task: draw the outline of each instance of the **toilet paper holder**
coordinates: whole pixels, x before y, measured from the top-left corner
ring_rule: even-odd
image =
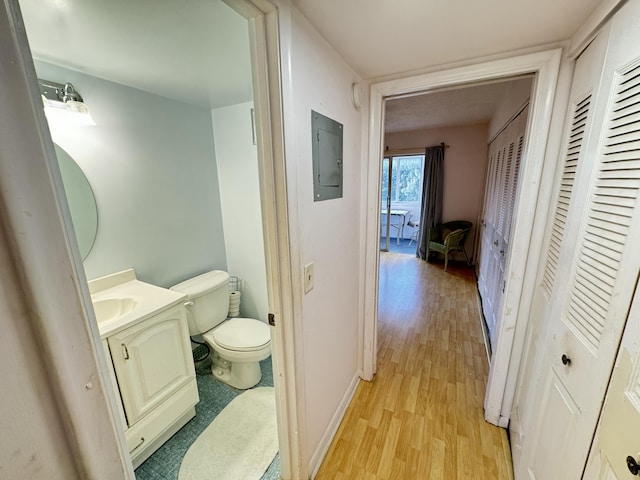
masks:
[[[230,275],[228,284],[229,290],[230,292],[237,291],[241,291],[241,289],[242,281],[240,277],[236,276],[231,276]]]

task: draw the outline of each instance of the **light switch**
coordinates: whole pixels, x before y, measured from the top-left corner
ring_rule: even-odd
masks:
[[[314,274],[313,271],[314,267],[314,263],[310,262],[309,264],[305,265],[304,270],[304,292],[305,294],[309,292],[313,289],[314,283],[313,285],[314,277],[313,279]]]

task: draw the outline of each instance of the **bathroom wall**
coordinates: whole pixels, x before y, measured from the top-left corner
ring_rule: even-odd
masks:
[[[242,278],[241,315],[266,321],[269,307],[268,300],[264,245],[262,223],[257,148],[253,141],[252,115],[253,102],[249,102],[236,105],[215,109],[212,113],[217,168],[218,172],[227,264],[229,273]]]
[[[365,242],[361,237],[362,199],[362,142],[363,114],[355,110],[351,102],[351,83],[361,80],[357,75],[297,10],[293,9],[291,18],[290,57],[286,62],[292,68],[285,84],[285,130],[291,242],[294,268],[314,262],[314,289],[304,295],[302,283],[295,285],[302,295],[302,316],[299,320],[304,344],[296,347],[304,357],[302,367],[306,397],[307,427],[307,445],[311,471],[317,467],[358,378],[358,359],[360,300],[360,258]],[[343,156],[343,198],[314,202],[313,193],[311,117],[312,109],[343,124],[344,139]]]
[[[227,268],[210,110],[189,105],[36,60],[36,69],[40,78],[63,83],[72,82],[89,106],[96,126],[50,125],[53,139],[76,160],[92,185],[98,208],[98,233],[93,249],[84,262],[87,278],[91,279],[133,266],[140,279],[165,287],[207,270]]]

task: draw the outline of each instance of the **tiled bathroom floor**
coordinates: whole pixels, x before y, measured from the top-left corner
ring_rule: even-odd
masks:
[[[218,381],[212,376],[208,365],[203,364],[196,367],[197,381],[200,401],[196,407],[196,416],[161,447],[139,467],[135,472],[137,480],[177,480],[181,462],[188,449],[202,432],[230,401],[242,392]],[[257,386],[273,386],[273,378],[271,357],[261,362],[262,378]],[[278,480],[280,472],[279,457],[278,454],[263,476],[261,480]]]

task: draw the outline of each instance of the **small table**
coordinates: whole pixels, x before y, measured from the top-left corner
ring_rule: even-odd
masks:
[[[390,216],[398,216],[398,223],[394,224],[395,223],[390,223],[390,225],[398,229],[397,245],[400,245],[400,240],[403,236],[404,228],[406,224],[407,215],[409,215],[409,210],[392,209],[388,212]],[[387,210],[381,210],[381,216],[387,215]]]

